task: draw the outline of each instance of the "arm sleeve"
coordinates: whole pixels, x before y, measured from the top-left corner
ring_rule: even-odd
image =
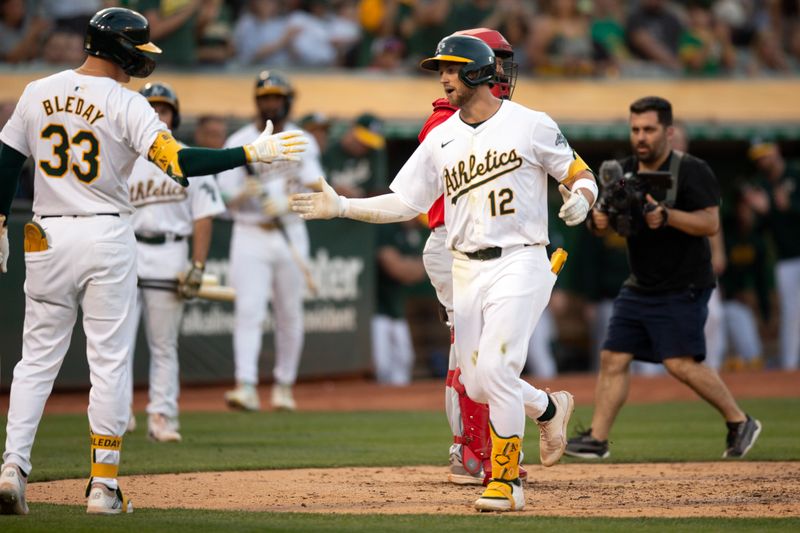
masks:
[[[20,172],[27,158],[25,155],[4,143],[0,143],[0,214],[8,216],[10,212],[11,205],[16,194]]]
[[[185,177],[216,174],[222,171],[247,164],[244,148],[240,147],[221,149],[197,148],[183,148],[178,153],[178,163]]]
[[[394,223],[409,220],[417,216],[419,211],[405,203],[401,197],[394,193],[367,198],[345,199],[344,217],[365,222],[379,224]]]

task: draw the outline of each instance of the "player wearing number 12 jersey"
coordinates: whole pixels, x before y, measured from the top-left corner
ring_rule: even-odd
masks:
[[[252,145],[224,150],[193,149],[180,146],[143,96],[121,86],[133,77],[148,77],[156,63],[147,54],[161,51],[149,41],[149,24],[141,14],[122,8],[108,8],[95,14],[88,25],[84,47],[90,57],[77,69],[64,71],[28,84],[12,116],[0,134],[0,271],[5,271],[8,254],[6,223],[22,163],[30,155],[35,163],[34,218],[25,227],[26,302],[22,357],[15,368],[11,389],[3,467],[0,476],[0,514],[26,514],[25,491],[34,437],[47,399],[69,344],[79,305],[82,309],[91,384],[88,413],[91,436],[91,473],[86,492],[88,513],[117,514],[132,511],[132,505],[122,494],[117,481],[123,432],[127,424],[130,399],[128,359],[135,328],[136,252],[127,181],[137,157],[146,157],[184,187],[189,176],[211,174],[253,161],[270,162],[303,151],[305,138],[300,131],[271,135],[271,124]]]
[[[453,298],[456,353],[468,397],[490,406],[491,456],[492,479],[474,506],[481,511],[518,511],[526,504],[519,478],[519,459],[527,416],[536,420],[540,431],[540,460],[545,467],[559,461],[566,444],[566,426],[574,406],[571,394],[563,392],[548,394],[520,379],[532,331],[549,298],[555,279],[547,255],[547,175],[556,178],[565,201],[558,215],[569,225],[577,225],[585,219],[598,191],[592,173],[571,148],[553,120],[545,114],[493,96],[490,87],[496,77],[496,59],[492,48],[476,37],[456,35],[442,39],[433,58],[423,61],[421,67],[436,71],[449,102],[461,110],[431,131],[398,173],[390,188],[394,193],[367,199],[348,199],[337,195],[323,180],[323,193],[294,195],[292,208],[306,218],[346,217],[376,223],[396,222],[426,211],[444,193],[445,224],[448,230],[446,245],[453,253]]]

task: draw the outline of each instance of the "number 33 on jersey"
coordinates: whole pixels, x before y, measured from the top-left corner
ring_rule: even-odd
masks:
[[[132,214],[133,210],[129,202],[127,183],[137,154],[146,157],[159,131],[168,130],[144,98],[109,78],[87,77],[70,69],[33,82],[27,86],[11,118],[4,128],[2,141],[24,155],[32,155],[36,161],[35,176],[35,212],[40,215],[77,215],[115,212]]]

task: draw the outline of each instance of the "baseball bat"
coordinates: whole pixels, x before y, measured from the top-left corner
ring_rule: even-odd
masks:
[[[204,275],[200,289],[197,295],[198,298],[214,301],[218,301],[231,302],[235,300],[236,292],[232,287],[220,285],[217,277],[212,275]],[[180,279],[171,280],[161,279],[144,279],[140,278],[137,284],[139,288],[157,290],[178,293],[178,287],[180,283]]]

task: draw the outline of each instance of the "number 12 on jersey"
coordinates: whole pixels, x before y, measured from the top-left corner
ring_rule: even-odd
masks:
[[[508,205],[513,201],[513,191],[509,188],[504,188],[498,191],[492,190],[488,196],[490,204],[490,210],[491,216],[504,215],[513,214],[516,210]]]

